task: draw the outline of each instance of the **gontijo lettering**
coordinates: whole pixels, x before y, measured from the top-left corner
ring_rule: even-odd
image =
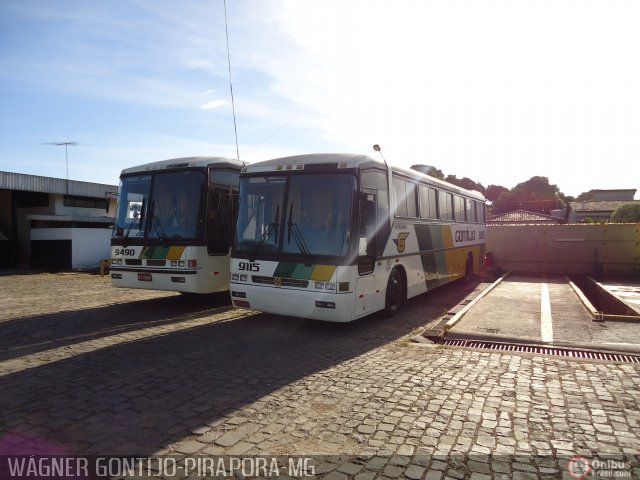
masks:
[[[455,241],[457,242],[474,241],[476,237],[476,232],[473,230],[459,230],[455,232]]]

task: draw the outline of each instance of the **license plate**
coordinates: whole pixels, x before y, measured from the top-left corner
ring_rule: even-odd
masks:
[[[149,282],[152,281],[152,275],[148,273],[139,273],[137,276],[138,280],[141,281],[145,281]]]

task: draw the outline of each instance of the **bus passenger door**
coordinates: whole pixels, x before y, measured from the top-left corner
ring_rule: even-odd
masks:
[[[207,212],[207,225],[206,229],[207,233],[207,246],[209,255],[227,255],[229,251],[231,239],[231,228],[232,206],[231,198],[229,194],[229,189],[217,188],[209,191],[209,196]]]
[[[374,303],[374,298],[375,278],[374,274],[376,259],[375,260],[376,232],[376,195],[371,192],[362,192],[359,198],[359,221],[357,275],[355,292],[356,296],[354,317],[358,317],[363,316],[373,311]]]

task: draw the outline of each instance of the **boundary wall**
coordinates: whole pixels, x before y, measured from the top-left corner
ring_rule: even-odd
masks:
[[[622,275],[640,276],[640,223],[635,224],[578,224],[556,225],[487,225],[487,251],[493,254],[495,265],[505,270],[540,273],[575,274],[590,274],[596,277]]]

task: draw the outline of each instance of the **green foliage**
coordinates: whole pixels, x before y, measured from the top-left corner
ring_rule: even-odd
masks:
[[[486,189],[484,194],[487,200],[494,202],[499,198],[501,194],[509,191],[508,189],[502,186],[498,185],[489,185]]]
[[[497,214],[520,209],[545,214],[549,214],[551,209],[565,208],[564,196],[556,184],[550,184],[548,177],[538,176],[534,176],[528,180],[518,184],[508,192],[502,192],[498,198],[493,204],[492,213]]]
[[[640,223],[640,203],[627,203],[618,207],[613,213],[611,217],[611,222],[618,223]]]
[[[445,175],[444,174],[441,169],[437,169],[434,167],[430,167],[430,169],[425,173],[428,175],[438,179],[444,180]]]
[[[582,192],[576,199],[576,201],[580,202],[583,201],[588,201],[593,199],[593,190],[590,190],[586,192]]]
[[[443,172],[435,167],[428,165],[421,164],[417,164],[410,167],[412,169],[441,180],[444,180],[445,176]]]
[[[480,192],[484,194],[486,188],[481,184],[476,182],[467,177],[463,177],[462,179],[458,179],[455,175],[448,175],[443,179],[450,183],[469,190],[474,190]]]

